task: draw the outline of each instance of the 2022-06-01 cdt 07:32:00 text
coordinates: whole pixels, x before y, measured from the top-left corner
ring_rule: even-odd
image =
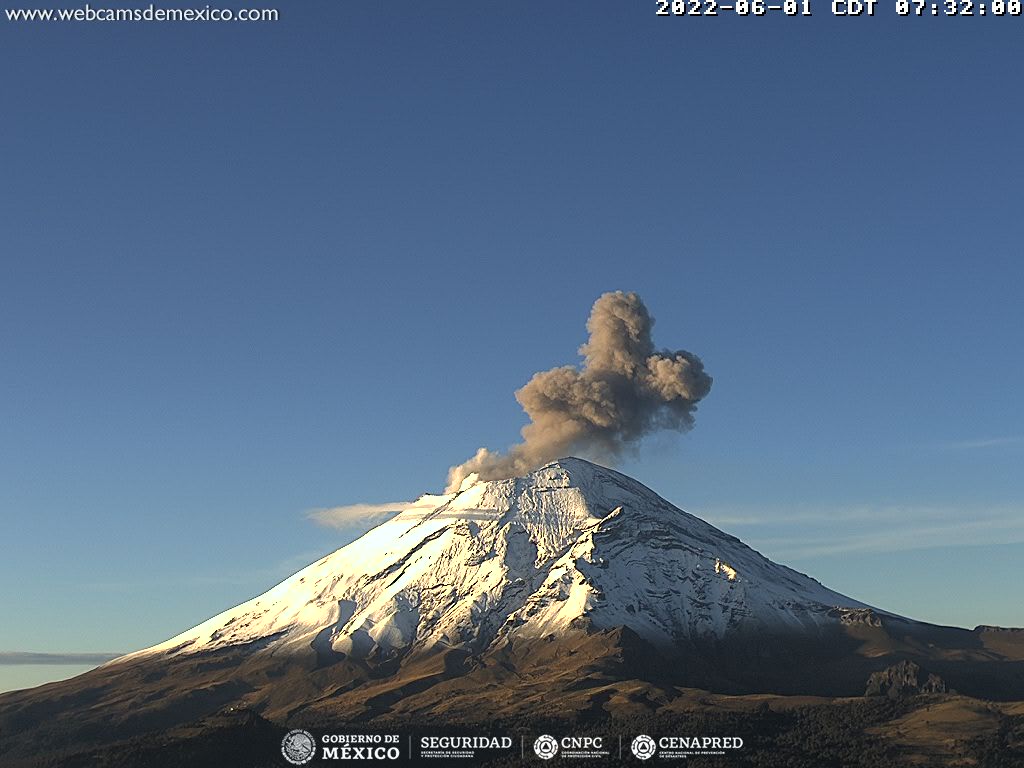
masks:
[[[715,16],[733,14],[740,16],[755,16],[778,15],[806,17],[815,15],[812,0],[784,0],[780,2],[770,2],[766,0],[736,0],[730,3],[723,3],[716,0],[655,0],[655,14],[662,17]],[[892,4],[886,4],[899,16],[909,17],[936,16],[973,16],[1020,17],[1022,13],[1022,0],[989,0],[983,3],[972,0],[943,0],[939,2],[929,2],[925,0],[897,0]],[[838,17],[873,17],[882,13],[882,6],[878,0],[821,0],[827,3],[831,15]]]

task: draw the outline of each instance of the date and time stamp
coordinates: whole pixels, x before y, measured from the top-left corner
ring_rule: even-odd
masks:
[[[1022,0],[889,0],[883,3],[878,0],[798,0],[655,0],[656,15],[667,17],[735,15],[744,16],[784,15],[791,16],[813,16],[812,4],[815,9],[819,1],[829,5],[831,14],[835,16],[873,16],[894,10],[897,15],[909,17],[940,16],[1003,16],[1020,17],[1022,13]]]

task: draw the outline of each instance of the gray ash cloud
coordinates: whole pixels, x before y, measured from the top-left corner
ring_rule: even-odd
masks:
[[[637,293],[617,291],[603,294],[595,303],[587,323],[590,338],[578,351],[584,358],[582,366],[568,365],[537,373],[514,394],[531,421],[522,430],[523,441],[501,454],[482,447],[470,460],[449,469],[448,491],[457,490],[464,479],[475,473],[484,481],[522,475],[554,459],[574,454],[600,461],[612,461],[650,432],[661,430],[685,431],[693,427],[696,404],[709,393],[712,382],[699,357],[685,350],[655,350],[651,334],[654,321]]]

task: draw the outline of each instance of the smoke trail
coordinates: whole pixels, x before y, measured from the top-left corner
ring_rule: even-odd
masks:
[[[595,302],[588,321],[589,339],[578,351],[585,358],[582,367],[566,366],[536,373],[529,382],[514,394],[531,421],[522,430],[523,441],[502,455],[481,447],[471,459],[449,469],[448,492],[457,490],[465,478],[474,473],[483,481],[522,475],[550,461],[575,453],[606,461],[617,458],[623,450],[656,429],[686,430],[692,427],[697,402],[709,393],[712,381],[698,356],[686,351],[655,351],[651,336],[653,320],[637,294],[619,291],[604,294]]]

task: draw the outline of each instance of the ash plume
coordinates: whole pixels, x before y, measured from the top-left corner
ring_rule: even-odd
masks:
[[[688,351],[655,350],[651,336],[653,319],[637,293],[617,291],[603,294],[595,303],[587,323],[590,338],[578,351],[585,358],[581,367],[570,365],[536,373],[529,382],[514,394],[531,421],[522,430],[523,441],[502,454],[481,447],[471,459],[449,469],[447,492],[457,491],[465,479],[474,473],[482,480],[502,479],[527,473],[550,461],[572,454],[609,462],[650,432],[661,429],[684,431],[693,426],[696,403],[709,393],[713,378],[706,374],[700,358]]]

